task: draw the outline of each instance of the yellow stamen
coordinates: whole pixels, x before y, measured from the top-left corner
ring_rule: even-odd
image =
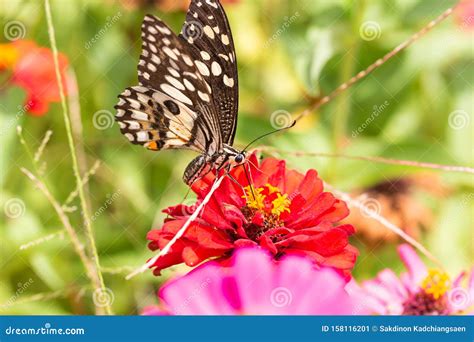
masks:
[[[264,208],[264,205],[265,195],[262,194],[263,188],[254,188],[254,187],[249,185],[249,186],[244,187],[244,189],[246,193],[247,194],[241,197],[245,198],[247,202],[247,207],[259,210]]]
[[[291,202],[287,197],[289,196],[286,194],[282,195],[279,193],[277,193],[277,198],[271,202],[273,205],[272,214],[279,216],[284,212],[290,212],[289,205],[290,207]]]
[[[280,192],[279,188],[275,186],[270,185],[272,184],[267,183],[265,186],[269,189],[269,194],[272,194],[276,192]]]
[[[449,290],[451,286],[451,282],[449,277],[446,273],[436,269],[429,269],[427,277],[423,281],[421,286],[425,292],[432,295],[435,299],[439,299],[441,297]]]

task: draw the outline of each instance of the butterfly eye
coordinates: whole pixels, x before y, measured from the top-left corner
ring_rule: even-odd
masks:
[[[243,162],[245,158],[243,154],[237,154],[234,159],[236,163],[240,164],[241,163]]]

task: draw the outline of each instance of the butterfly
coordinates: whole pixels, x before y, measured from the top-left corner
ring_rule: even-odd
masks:
[[[236,55],[229,23],[223,8],[218,0],[192,0],[181,32],[178,36],[160,19],[152,15],[146,15],[141,28],[142,50],[138,66],[138,75],[139,85],[127,88],[118,97],[116,118],[122,133],[131,143],[145,146],[150,150],[156,151],[168,149],[187,149],[196,151],[201,154],[190,162],[183,175],[184,182],[189,185],[210,171],[243,164],[246,159],[245,153],[232,147],[236,130],[238,111],[238,79]]]

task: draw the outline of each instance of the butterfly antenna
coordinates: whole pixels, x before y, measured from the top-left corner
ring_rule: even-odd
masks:
[[[256,198],[255,194],[253,190],[253,184],[249,175],[249,173],[246,168],[244,163],[242,166],[244,170],[244,173],[247,179],[250,189],[253,199],[256,200]],[[244,192],[245,194],[245,191]]]
[[[265,137],[282,131],[287,130],[295,126],[295,125],[297,121],[295,119],[290,125],[282,128],[277,129],[273,131],[267,133],[256,138],[249,143],[242,151],[242,152],[246,152],[249,147],[259,140]]]

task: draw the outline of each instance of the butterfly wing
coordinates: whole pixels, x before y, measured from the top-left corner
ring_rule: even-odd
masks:
[[[223,8],[218,0],[192,0],[186,16],[186,20],[179,37],[193,48],[193,55],[196,60],[196,64],[204,78],[210,85],[212,89],[212,100],[219,113],[218,117],[221,134],[224,142],[232,146],[235,134],[238,110],[238,77],[236,55],[233,40],[229,23]]]
[[[147,87],[141,86],[134,86],[126,89],[123,93],[119,95],[119,102],[115,107],[117,111],[116,117],[122,133],[131,143],[142,145],[151,150],[174,149],[184,148],[194,150],[198,152],[203,153],[206,149],[205,143],[207,139],[199,129],[195,129],[195,123],[197,114],[185,105],[178,104],[175,99],[163,93]]]
[[[119,96],[120,100],[116,106],[117,112],[116,118],[121,128],[122,133],[134,144],[140,144],[152,150],[185,148],[212,155],[222,147],[222,141],[217,114],[211,102],[211,88],[199,71],[189,49],[165,23],[151,15],[146,15],[142,25],[142,51],[138,67],[139,86],[128,88]]]

